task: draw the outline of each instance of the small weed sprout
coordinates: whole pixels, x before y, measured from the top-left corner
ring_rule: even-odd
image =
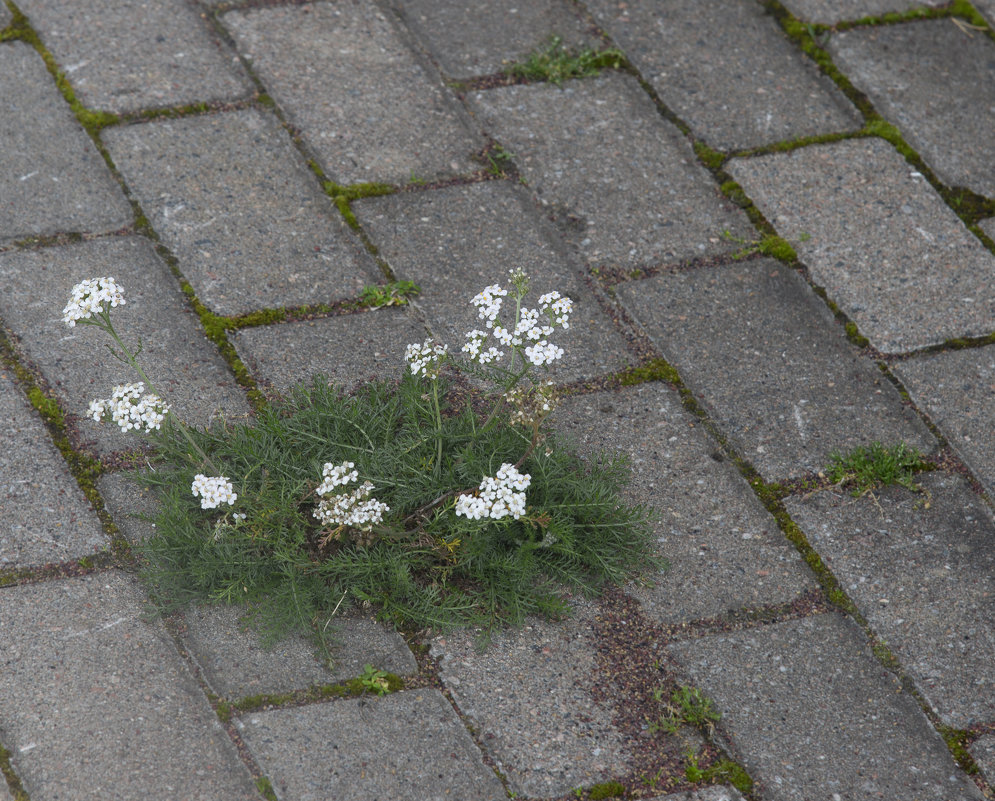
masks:
[[[664,712],[657,721],[651,722],[649,728],[651,734],[661,730],[671,734],[676,734],[682,726],[687,725],[700,729],[710,736],[714,730],[714,726],[721,718],[721,714],[715,710],[712,701],[698,689],[681,685],[676,687],[667,700],[663,687],[653,690],[653,699],[664,706]]]
[[[588,48],[576,51],[564,45],[562,37],[553,35],[545,48],[533,52],[524,61],[509,64],[504,71],[511,77],[529,81],[548,81],[558,86],[565,80],[592,76],[598,74],[604,68],[617,69],[625,65],[625,58],[622,52],[616,49],[608,49],[599,51]]]
[[[390,690],[388,676],[386,671],[376,669],[370,664],[365,664],[363,673],[358,677],[361,685],[365,691],[381,696],[387,694]]]
[[[418,295],[420,291],[418,285],[411,281],[399,281],[383,285],[371,285],[364,288],[360,296],[360,305],[371,308],[378,308],[386,306],[404,305],[408,304],[408,298]]]
[[[824,473],[836,485],[852,487],[851,494],[856,497],[869,493],[883,486],[897,484],[913,491],[921,491],[922,487],[913,479],[917,472],[928,469],[929,465],[918,450],[902,442],[892,446],[886,446],[876,440],[869,446],[860,446],[845,455],[837,451],[830,454],[831,463]]]
[[[321,377],[260,410],[252,421],[235,426],[222,420],[203,430],[184,424],[162,398],[138,361],[141,347],[129,348],[111,322],[111,309],[125,302],[123,290],[109,277],[78,284],[63,315],[68,325],[95,325],[112,338],[114,355],[137,373],[141,382],[116,388],[110,398],[91,403],[90,415],[147,437],[154,447],[150,469],[136,478],[155,490],[159,503],[154,535],[140,546],[146,581],[154,601],[166,612],[192,601],[247,604],[255,622],[273,637],[300,630],[313,632],[321,645],[331,618],[352,605],[375,609],[381,618],[408,628],[483,627],[520,624],[529,614],[554,618],[567,614],[569,593],[597,594],[604,585],[629,581],[645,568],[664,566],[654,549],[653,514],[647,507],[624,502],[621,494],[629,474],[625,459],[604,454],[586,463],[564,446],[546,423],[558,399],[547,372],[565,355],[560,340],[571,327],[572,299],[551,290],[529,305],[530,280],[524,272],[514,271],[507,286],[489,285],[472,299],[480,323],[456,349],[432,340],[406,346],[402,380],[370,382],[349,396]],[[399,302],[410,286],[370,287],[365,299],[376,306]],[[387,674],[369,668],[360,681],[368,691],[380,692]],[[489,390],[469,390],[459,374],[470,375]]]

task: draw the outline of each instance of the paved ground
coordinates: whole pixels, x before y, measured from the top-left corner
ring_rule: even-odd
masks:
[[[61,799],[459,799],[624,797],[704,801],[738,798],[731,762],[752,776],[751,800],[949,800],[995,798],[995,445],[995,33],[995,2],[917,4],[908,0],[487,0],[339,0],[313,3],[168,0],[0,3],[0,413],[7,423],[0,460],[0,798]],[[583,447],[623,449],[636,461],[633,495],[661,510],[660,548],[673,565],[658,581],[578,605],[573,619],[506,633],[481,653],[470,632],[410,640],[358,616],[343,623],[332,669],[296,639],[264,651],[229,609],[196,609],[168,621],[147,616],[143,592],[113,539],[147,537],[147,501],[114,469],[130,440],[82,418],[86,403],[122,377],[90,329],[65,329],[59,315],[74,282],[113,274],[129,292],[118,320],[148,343],[144,356],[182,415],[195,422],[250,413],[250,388],[281,389],[320,370],[347,384],[399,370],[400,348],[430,330],[458,345],[469,297],[519,264],[577,301],[573,343],[557,379],[581,389],[557,416]],[[894,488],[856,498],[819,478],[832,453],[875,441],[913,444],[941,467],[919,477],[923,492]],[[620,48],[628,62],[584,80],[512,82],[500,72],[556,34],[573,47]],[[713,730],[650,731],[664,709],[652,691],[676,683],[700,689],[723,715]],[[412,279],[424,290],[416,306],[354,313],[334,304],[387,279]],[[367,663],[402,677],[404,690],[382,697],[330,697],[328,686],[359,676]],[[332,310],[313,316],[254,313],[318,303]],[[665,359],[673,371],[630,373],[631,386],[611,376]]]

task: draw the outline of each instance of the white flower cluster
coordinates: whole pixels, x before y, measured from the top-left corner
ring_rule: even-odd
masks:
[[[125,432],[133,429],[148,432],[159,429],[170,407],[154,394],[149,393],[143,395],[145,387],[144,382],[115,386],[111,398],[92,400],[89,406],[89,414],[96,421],[101,421],[108,416]]]
[[[63,310],[64,322],[70,327],[74,327],[78,320],[89,318],[104,311],[104,304],[114,307],[125,303],[122,290],[110,276],[85,280],[74,287],[70,301]]]
[[[201,509],[208,509],[216,508],[222,503],[234,504],[238,496],[233,490],[233,486],[228,478],[224,476],[218,476],[214,477],[197,474],[194,479],[191,489],[193,496],[201,498]]]
[[[428,339],[424,343],[406,345],[405,360],[410,366],[411,373],[416,376],[421,375],[433,379],[437,378],[443,361],[448,351],[448,346],[434,343],[434,339]]]
[[[336,488],[358,480],[358,474],[352,462],[345,462],[339,465],[327,463],[323,466],[323,482],[315,491],[322,497],[313,514],[323,525],[346,526],[369,532],[373,525],[381,522],[384,513],[389,511],[389,506],[369,496],[375,486],[368,480],[351,493],[334,495],[330,493]]]
[[[513,330],[495,323],[502,306],[502,299],[508,293],[497,284],[486,288],[470,301],[478,308],[478,316],[492,332],[500,344],[506,347],[517,347],[524,345],[525,358],[535,366],[547,365],[563,357],[563,349],[549,342],[547,338],[554,333],[556,326],[569,329],[569,316],[573,308],[572,300],[555,291],[540,296],[538,309],[521,308]],[[488,336],[487,332],[475,329],[466,334],[467,341],[461,350],[473,360],[481,364],[487,364],[501,358],[501,352],[495,347],[484,348]],[[539,320],[544,313],[545,320]]]
[[[480,485],[478,494],[472,495],[461,494],[456,500],[455,509],[456,515],[478,520],[482,518],[500,519],[510,515],[518,520],[526,510],[526,500],[525,491],[531,483],[531,475],[521,474],[511,463],[503,463],[494,477],[484,477]]]

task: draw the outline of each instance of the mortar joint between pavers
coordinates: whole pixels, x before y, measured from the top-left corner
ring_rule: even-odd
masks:
[[[29,795],[25,789],[21,780],[13,768],[11,761],[11,754],[1,742],[0,745],[0,774],[2,774],[5,781],[14,801],[30,801]]]

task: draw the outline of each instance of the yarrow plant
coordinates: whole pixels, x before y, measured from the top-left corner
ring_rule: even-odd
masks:
[[[457,351],[433,339],[405,347],[401,382],[370,382],[349,395],[320,378],[259,410],[253,421],[238,426],[220,421],[203,430],[184,424],[156,390],[137,359],[142,347],[129,348],[112,325],[111,310],[125,303],[124,290],[110,277],[78,283],[63,313],[66,325],[94,325],[112,337],[114,355],[137,372],[140,381],[115,387],[110,398],[93,400],[87,414],[148,438],[153,446],[151,468],[139,479],[155,489],[160,502],[155,535],[141,547],[151,594],[165,610],[192,600],[250,604],[271,631],[283,633],[295,628],[323,632],[329,618],[350,604],[371,605],[385,618],[408,627],[516,624],[532,613],[556,616],[567,613],[569,592],[596,593],[603,585],[631,579],[641,569],[662,564],[654,551],[650,509],[625,503],[619,495],[628,475],[623,458],[603,455],[587,462],[570,451],[545,424],[559,397],[546,372],[565,356],[560,337],[569,331],[572,299],[552,290],[528,305],[529,276],[514,270],[506,287],[491,284],[470,300],[480,322]]]

